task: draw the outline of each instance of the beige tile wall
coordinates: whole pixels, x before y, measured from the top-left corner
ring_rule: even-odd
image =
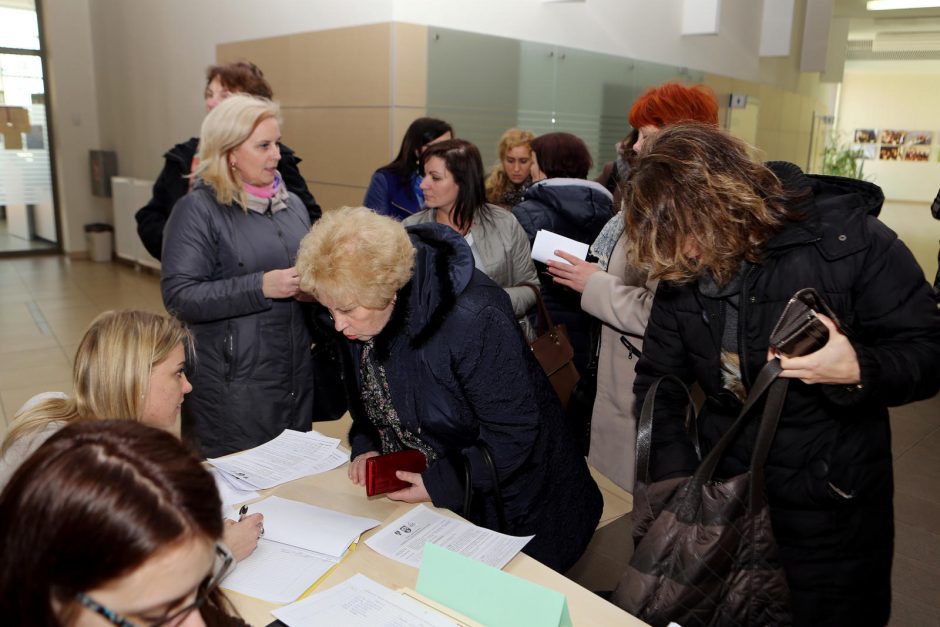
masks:
[[[385,23],[225,44],[217,46],[217,59],[221,63],[243,58],[251,60],[262,68],[282,106],[284,120],[283,139],[303,160],[300,168],[318,201],[324,209],[360,204],[372,173],[395,155],[405,130],[412,120],[425,114],[427,91],[427,28],[413,24]]]

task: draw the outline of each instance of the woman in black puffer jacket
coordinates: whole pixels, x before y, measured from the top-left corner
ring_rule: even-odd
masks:
[[[769,358],[769,335],[789,299],[800,289],[813,287],[832,308],[841,326],[820,315],[830,334],[826,346],[807,356],[780,359],[783,377],[792,379],[766,466],[766,488],[773,528],[789,587],[795,625],[885,625],[890,611],[893,546],[892,469],[888,408],[935,395],[940,385],[940,316],[923,275],[908,249],[876,217],[884,198],[878,186],[861,181],[803,174],[796,165],[784,163],[758,164],[749,159],[746,145],[714,127],[681,123],[658,132],[641,151],[625,192],[626,239],[634,243],[628,259],[661,280],[652,307],[634,389],[639,408],[654,380],[668,373],[700,386],[706,399],[698,420],[703,455],[714,445],[735,418],[758,371]],[[654,480],[688,473],[698,461],[682,430],[685,400],[663,392],[657,398],[650,473]],[[718,470],[722,478],[737,475],[748,469],[757,423],[743,431]]]

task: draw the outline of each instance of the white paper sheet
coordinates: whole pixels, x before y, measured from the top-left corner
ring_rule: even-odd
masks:
[[[533,259],[544,263],[549,260],[567,264],[569,262],[553,254],[557,250],[561,250],[583,260],[588,256],[589,245],[546,230],[539,230],[534,240],[531,255]]]
[[[275,542],[262,538],[254,552],[250,556],[238,563],[237,567],[222,581],[222,588],[264,600],[277,603],[289,603],[295,600],[339,561],[339,559],[303,549]]]
[[[290,627],[307,627],[311,625],[341,625],[349,627],[453,627],[457,624],[418,602],[393,591],[359,573],[340,584],[285,607],[273,610],[271,614]]]
[[[249,513],[261,512],[264,516],[265,539],[337,558],[342,556],[350,544],[356,540],[360,534],[380,524],[377,520],[350,515],[300,502],[274,496],[249,504]]]
[[[512,559],[534,536],[519,537],[502,534],[474,525],[466,521],[439,514],[420,504],[395,521],[391,522],[366,541],[367,545],[380,554],[416,568],[420,566],[424,544],[429,542],[500,569]]]
[[[338,446],[339,440],[335,438],[329,438],[313,431],[307,433],[285,429],[277,438],[262,445],[233,456],[222,458],[206,459],[209,464],[245,482],[258,489],[267,489],[295,479],[328,471],[340,466],[348,460],[348,454]]]
[[[260,495],[252,489],[246,489],[233,483],[231,476],[215,468],[210,468],[210,472],[215,480],[222,501],[223,511],[230,509],[236,504],[256,498]]]

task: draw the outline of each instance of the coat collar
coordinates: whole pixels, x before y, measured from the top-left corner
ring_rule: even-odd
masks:
[[[474,273],[474,260],[469,246],[463,238],[449,227],[435,223],[423,223],[406,227],[416,251],[415,263],[411,280],[398,292],[396,304],[389,322],[375,340],[376,357],[381,361],[387,359],[396,342],[405,341],[413,348],[420,348],[433,336],[456,306],[459,295],[465,291]]]

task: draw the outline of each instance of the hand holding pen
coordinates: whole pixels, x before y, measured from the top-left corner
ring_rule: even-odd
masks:
[[[242,560],[253,552],[257,545],[258,541],[264,533],[263,517],[261,513],[248,514],[248,505],[243,505],[239,511],[239,518],[237,522],[226,518],[223,540],[237,560]]]

